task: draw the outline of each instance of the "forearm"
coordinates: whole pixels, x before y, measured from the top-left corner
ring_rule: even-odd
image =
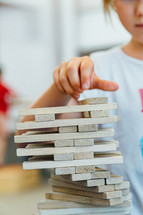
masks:
[[[37,99],[30,107],[31,108],[37,108],[50,107],[63,106],[67,105],[70,100],[71,100],[71,96],[68,95],[68,94],[60,92],[56,87],[54,83]],[[24,116],[21,120],[22,122],[27,121],[33,121],[34,119],[34,117],[32,116]]]

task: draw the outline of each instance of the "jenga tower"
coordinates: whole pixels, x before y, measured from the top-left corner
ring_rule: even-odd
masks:
[[[51,108],[30,109],[18,111],[20,116],[29,115],[34,115],[36,120],[31,122],[17,123],[17,130],[26,130],[25,134],[15,136],[15,143],[27,143],[27,146],[23,148],[17,149],[17,156],[31,156],[23,165],[24,169],[46,169],[54,168],[54,172],[52,175],[50,180],[53,192],[46,193],[46,199],[38,204],[38,208],[41,215],[48,215],[52,214],[61,215],[65,214],[70,215],[82,214],[111,215],[118,215],[129,214],[131,206],[131,195],[129,191],[130,183],[127,181],[123,181],[123,177],[112,175],[109,170],[102,169],[97,166],[105,164],[114,164],[123,163],[123,159],[121,153],[116,149],[119,145],[118,141],[111,138],[114,136],[114,128],[99,129],[98,125],[117,122],[120,118],[109,114],[109,111],[117,108],[117,103],[108,103],[108,98],[98,98],[82,100],[78,106],[57,107]],[[56,119],[55,115],[63,113],[72,113],[75,112],[79,112],[83,113],[83,118],[73,119]]]

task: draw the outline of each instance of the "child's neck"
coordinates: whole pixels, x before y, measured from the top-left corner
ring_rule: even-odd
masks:
[[[124,46],[122,48],[123,51],[128,55],[137,59],[143,60],[143,44],[142,44],[138,42],[133,38],[132,38],[130,42]]]

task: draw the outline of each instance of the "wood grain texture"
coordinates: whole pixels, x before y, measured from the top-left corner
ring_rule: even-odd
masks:
[[[123,159],[121,155],[119,154],[111,154],[101,157],[101,154],[100,156],[96,156],[96,158],[92,159],[81,160],[65,161],[49,161],[43,160],[42,162],[42,158],[38,161],[39,158],[32,161],[28,161],[23,163],[23,169],[46,169],[62,167],[70,167],[75,166],[88,165],[92,165],[109,164],[122,163],[123,161]],[[117,188],[118,190],[118,187]]]
[[[56,120],[55,119],[55,114],[52,113],[50,114],[36,115],[35,116],[35,121],[38,122],[52,121]]]
[[[32,129],[36,129],[53,128],[63,126],[71,126],[86,125],[101,124],[114,123],[120,120],[119,116],[115,116],[117,115],[113,116],[97,118],[90,118],[68,119],[58,119],[53,121],[45,122],[35,122],[33,121],[29,122],[17,123],[17,130],[22,130],[27,129],[25,130]]]
[[[114,129],[110,128],[106,128],[108,129],[100,129],[100,130],[96,132],[92,132],[80,133],[79,132],[75,133],[67,133],[61,134],[57,133],[47,134],[42,134],[28,135],[25,133],[22,135],[16,135],[14,139],[15,139],[15,143],[19,143],[38,142],[48,141],[72,139],[80,139],[95,138],[108,137],[112,137],[114,134]]]
[[[51,147],[48,145],[47,147],[47,144],[27,144],[29,145],[25,147],[27,148],[18,148],[17,151],[17,156],[26,156],[43,155],[50,155],[68,153],[76,153],[93,152],[100,152],[115,151],[116,149],[116,141],[115,144],[112,140],[112,142],[106,142],[104,141],[94,145],[90,146],[82,146],[84,147],[78,146],[72,147],[72,145],[73,141],[68,142],[68,140],[64,140],[66,141],[58,141],[60,147]],[[61,146],[63,143],[66,147],[62,147]],[[71,143],[71,146],[69,147],[67,147],[70,143]],[[57,146],[57,143],[56,144]]]
[[[96,110],[108,110],[117,109],[117,104],[115,103],[111,103],[109,104],[103,104],[89,105],[85,105],[65,106],[54,107],[42,108],[35,108],[23,109],[19,110],[18,114],[20,115],[18,116],[33,115],[47,114],[51,114],[54,113],[52,114],[69,113],[80,112]]]
[[[68,201],[82,203],[86,203],[98,205],[103,206],[111,206],[121,204],[123,203],[123,199],[121,198],[106,200],[104,200],[93,198],[82,196],[73,195],[58,193],[46,193],[46,198],[49,199],[57,200]]]

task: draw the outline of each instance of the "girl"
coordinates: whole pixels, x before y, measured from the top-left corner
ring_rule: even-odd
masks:
[[[143,114],[142,110],[143,96],[143,0],[103,0],[105,12],[109,12],[111,6],[116,11],[123,25],[132,36],[130,41],[122,47],[117,47],[110,50],[97,53],[93,53],[90,57],[84,57],[74,58],[61,64],[60,66],[56,68],[53,75],[54,79],[54,82],[48,90],[32,105],[33,108],[38,107],[46,107],[72,104],[76,104],[81,93],[82,100],[88,97],[107,96],[110,98],[110,102],[118,102],[118,110],[122,120],[115,125],[115,134],[117,135],[116,139],[120,141],[120,149],[124,158],[124,164],[122,165],[111,166],[112,173],[124,176],[124,179],[130,180],[133,197],[133,206],[132,215],[143,215],[143,161],[142,157],[143,145]],[[24,117],[23,121],[28,120],[32,120],[28,117]],[[116,91],[114,92],[108,92],[110,91]]]

